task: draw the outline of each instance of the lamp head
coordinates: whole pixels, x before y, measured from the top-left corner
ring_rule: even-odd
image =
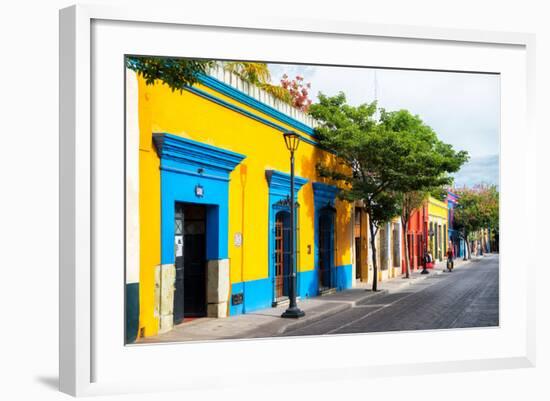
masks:
[[[300,140],[300,136],[296,133],[293,131],[288,131],[283,134],[288,151],[292,151],[292,152],[296,150],[299,144]]]

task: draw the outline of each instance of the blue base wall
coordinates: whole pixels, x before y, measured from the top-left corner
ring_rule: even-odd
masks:
[[[337,266],[335,270],[335,286],[338,291],[351,288],[352,286],[352,264]]]
[[[243,304],[233,306],[230,299],[229,315],[235,315],[252,312],[257,310],[271,307],[273,299],[273,282],[268,278],[231,284],[231,294],[243,293]],[[297,295],[303,299],[318,296],[318,275],[317,270],[308,270],[310,271],[298,272],[297,281]],[[352,287],[352,264],[338,266],[333,269],[332,283],[334,283],[333,287],[338,291],[348,289]]]
[[[317,270],[310,270],[308,271],[298,272],[297,281],[297,295],[302,298],[307,298],[317,296],[318,290],[318,275]]]
[[[236,315],[270,307],[272,303],[273,285],[269,278],[263,279],[255,280],[232,284],[231,289],[231,294],[243,293],[243,304],[237,305],[232,305],[231,300],[229,300],[230,304],[229,313],[231,315]]]

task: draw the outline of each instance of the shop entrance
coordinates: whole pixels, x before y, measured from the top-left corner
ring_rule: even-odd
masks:
[[[175,206],[175,229],[174,233],[175,265],[175,276],[174,308],[173,315],[175,324],[181,323],[186,317],[201,317],[206,316],[206,209],[204,205],[181,203],[177,202]]]

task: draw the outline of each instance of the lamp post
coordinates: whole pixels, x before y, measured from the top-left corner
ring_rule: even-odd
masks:
[[[297,307],[296,298],[296,283],[295,260],[295,255],[294,236],[295,226],[294,211],[295,207],[294,202],[294,154],[300,142],[300,136],[292,131],[290,131],[283,134],[286,146],[290,153],[290,165],[291,169],[290,186],[290,236],[289,240],[290,254],[290,271],[289,294],[289,306],[285,312],[280,316],[283,318],[299,318],[305,316],[305,313]]]

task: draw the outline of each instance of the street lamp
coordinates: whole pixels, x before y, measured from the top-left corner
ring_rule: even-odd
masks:
[[[290,187],[290,236],[289,240],[290,252],[290,271],[289,294],[289,306],[285,312],[280,316],[283,318],[299,318],[305,316],[305,313],[297,307],[296,298],[296,283],[295,260],[294,232],[295,230],[294,207],[294,152],[296,151],[300,141],[300,137],[297,133],[290,131],[283,134],[286,146],[290,153],[290,164],[291,168]]]

